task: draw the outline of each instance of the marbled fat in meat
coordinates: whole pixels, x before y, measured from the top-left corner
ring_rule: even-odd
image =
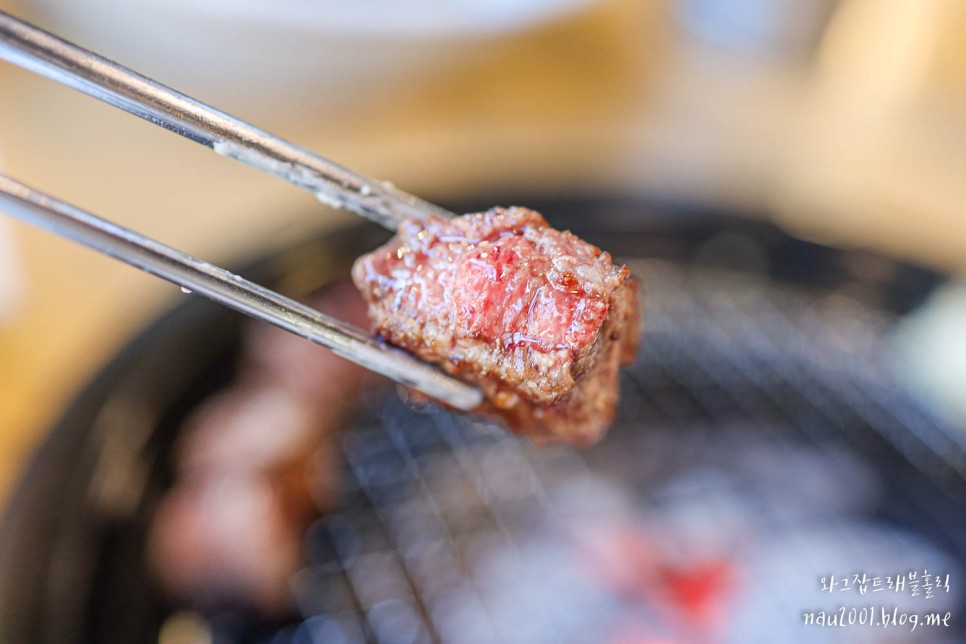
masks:
[[[494,209],[449,220],[432,217],[405,222],[391,242],[356,261],[352,277],[367,302],[376,331],[387,340],[478,384],[488,396],[490,408],[498,411],[517,430],[543,438],[585,443],[596,440],[612,419],[616,399],[618,362],[633,356],[638,334],[636,285],[625,266],[614,265],[609,254],[567,232],[552,229],[539,213],[524,208]]]

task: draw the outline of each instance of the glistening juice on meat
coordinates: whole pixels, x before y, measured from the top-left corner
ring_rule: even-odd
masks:
[[[353,279],[368,304],[369,315],[378,333],[388,341],[479,385],[487,397],[488,411],[497,411],[513,429],[537,439],[589,444],[599,438],[611,422],[618,399],[618,366],[633,359],[639,334],[637,287],[626,266],[614,265],[609,254],[567,232],[551,228],[538,212],[513,206],[447,220],[432,217],[405,222],[391,242],[355,262]]]

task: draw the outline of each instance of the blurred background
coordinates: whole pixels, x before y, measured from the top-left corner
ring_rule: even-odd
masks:
[[[797,238],[844,249],[867,249],[937,271],[949,280],[889,334],[897,376],[952,427],[966,427],[966,287],[957,284],[966,266],[966,6],[955,0],[385,0],[352,3],[339,0],[0,0],[1,8],[360,172],[384,179],[443,205],[523,194],[538,199],[601,196],[703,205],[771,222]],[[289,185],[213,155],[210,151],[9,64],[1,64],[0,77],[0,167],[7,175],[212,262],[230,264],[348,221]],[[72,395],[138,329],[185,296],[177,288],[32,228],[0,217],[0,499],[6,497],[34,448]]]
[[[2,0],[1,7],[346,165],[444,203],[464,194],[639,194],[728,205],[745,212],[767,212],[791,232],[824,242],[874,247],[954,273],[966,269],[966,38],[966,9],[957,0],[532,0],[525,2],[336,2],[247,2]],[[304,212],[315,207],[319,226],[339,218],[290,186],[213,156],[208,151],[9,64],[0,66],[0,164],[10,176],[214,262],[242,257],[305,222]],[[29,227],[0,222],[0,459],[0,489],[7,489],[27,453],[72,391],[132,331],[181,295],[177,290]]]

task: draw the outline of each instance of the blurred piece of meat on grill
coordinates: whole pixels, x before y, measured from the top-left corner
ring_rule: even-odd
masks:
[[[239,371],[233,383],[201,404],[184,422],[173,454],[174,484],[161,500],[150,528],[148,542],[149,564],[164,591],[177,602],[208,611],[241,606],[269,618],[290,611],[289,577],[301,566],[301,541],[308,523],[320,513],[329,510],[337,500],[341,453],[338,447],[339,433],[352,411],[363,379],[377,378],[351,362],[280,329],[260,324],[246,328]],[[359,325],[365,322],[365,306],[348,282],[330,286],[309,300],[310,306]]]

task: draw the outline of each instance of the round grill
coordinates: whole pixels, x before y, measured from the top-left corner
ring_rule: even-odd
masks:
[[[588,450],[532,446],[481,420],[402,400],[397,393],[372,392],[343,438],[342,503],[337,511],[314,522],[304,536],[304,568],[291,579],[297,614],[285,623],[263,624],[240,612],[212,616],[204,627],[216,642],[553,642],[652,641],[788,642],[837,641],[854,631],[804,629],[801,612],[825,605],[821,578],[862,572],[883,577],[924,567],[951,576],[952,588],[928,600],[912,598],[909,610],[965,611],[956,573],[966,568],[966,453],[963,438],[935,419],[889,373],[881,359],[898,315],[929,289],[935,277],[875,256],[835,251],[792,240],[766,226],[678,213],[641,219],[641,205],[593,201],[535,206],[631,265],[644,286],[645,330],[638,360],[622,374],[622,401],[616,423],[602,443]],[[144,571],[144,534],[157,500],[170,481],[166,461],[180,422],[197,403],[226,382],[234,371],[241,320],[211,305],[194,300],[134,341],[75,402],[38,456],[7,515],[0,541],[0,622],[13,640],[145,641],[189,618],[162,601]],[[382,233],[355,227],[276,254],[245,272],[298,295],[345,274],[350,259],[378,243]],[[958,623],[930,634],[953,641],[964,634]],[[864,594],[840,592],[834,600],[874,604]]]

